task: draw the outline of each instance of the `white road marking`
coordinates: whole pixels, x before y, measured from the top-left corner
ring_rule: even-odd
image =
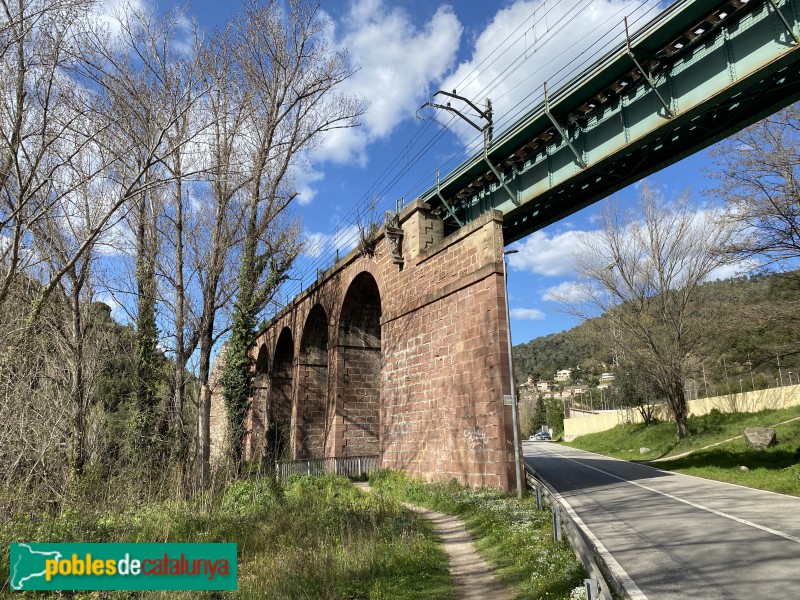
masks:
[[[574,523],[579,527],[594,546],[596,550],[602,557],[607,567],[613,576],[620,584],[627,594],[630,600],[648,600],[646,595],[640,590],[636,584],[600,541],[577,514],[565,498],[548,483],[543,481],[550,491],[552,495],[556,497],[559,502],[565,506],[568,514]]]
[[[796,543],[800,544],[800,538],[785,533],[735,516],[668,493],[664,492],[634,481],[629,480],[606,471],[589,465],[551,450],[546,450],[547,452],[564,459],[601,473],[618,480],[641,488],[704,511],[741,523]]]

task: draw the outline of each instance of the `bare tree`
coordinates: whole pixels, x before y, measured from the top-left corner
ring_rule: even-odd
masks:
[[[34,224],[32,249],[48,267],[50,274],[62,273],[54,300],[54,311],[45,312],[45,324],[53,338],[64,367],[55,377],[56,381],[64,381],[65,394],[72,411],[70,466],[73,474],[81,474],[87,459],[86,437],[87,433],[87,418],[94,382],[98,369],[98,354],[95,348],[88,347],[89,331],[92,325],[91,307],[94,300],[93,279],[98,237],[87,245],[78,260],[73,260],[76,247],[81,245],[107,211],[107,189],[101,178],[90,179],[86,174],[92,170],[93,154],[91,146],[84,146],[81,151],[74,153],[71,172],[72,182],[65,182],[72,192],[65,196]]]
[[[719,184],[708,193],[725,200],[728,206],[727,218],[737,227],[738,234],[723,250],[735,256],[765,261],[782,269],[789,269],[785,276],[798,280],[797,261],[800,256],[800,105],[795,104],[735,134],[714,147],[710,153],[717,169],[711,173]],[[788,300],[767,307],[749,308],[759,314],[744,315],[762,321],[766,318],[790,327],[796,332],[800,327],[800,302]],[[783,356],[796,355],[798,351],[797,343],[784,343],[770,349],[774,353]],[[747,311],[748,307],[744,306],[740,310]]]
[[[678,439],[688,436],[686,399],[684,391],[684,379],[698,360],[697,353],[702,343],[712,331],[713,316],[697,302],[699,286],[718,268],[732,259],[716,250],[731,241],[732,227],[722,219],[718,210],[693,210],[687,195],[670,204],[661,200],[645,185],[637,212],[623,214],[611,203],[606,204],[602,212],[599,230],[583,238],[579,249],[573,257],[582,288],[581,299],[569,305],[571,311],[585,318],[600,312],[612,313],[628,360],[642,369],[641,376],[650,378],[667,402],[676,421]]]
[[[90,97],[74,85],[64,73],[76,63],[75,51],[83,39],[75,30],[80,30],[90,5],[89,0],[1,0],[0,5],[0,232],[3,242],[0,246],[0,306],[5,301],[16,277],[26,270],[38,266],[38,256],[31,250],[33,229],[73,188],[63,182],[68,180],[77,185],[69,174],[75,152],[96,133],[96,121],[87,118],[95,108]],[[54,289],[46,286],[42,293],[48,293]],[[64,144],[65,137],[76,143]]]
[[[144,9],[128,7],[116,16],[118,32],[112,39],[98,31],[91,31],[91,52],[79,74],[99,89],[106,103],[104,113],[107,117],[103,148],[107,156],[107,171],[117,184],[117,209],[123,211],[133,242],[128,250],[135,265],[135,289],[131,291],[135,301],[137,388],[136,447],[149,447],[163,456],[169,454],[168,434],[171,429],[182,440],[185,366],[192,350],[183,338],[186,322],[183,258],[183,209],[187,184],[203,167],[191,156],[198,127],[193,115],[202,105],[202,92],[194,61],[198,40],[196,30],[184,30],[181,12],[174,12],[158,17]],[[172,332],[176,341],[172,346],[176,360],[172,379],[176,384],[165,409],[160,410],[160,351],[161,333],[157,327],[160,297],[158,288],[159,264],[164,267],[164,244],[169,247],[175,262],[161,272],[172,287],[169,305],[174,308]],[[176,228],[168,227],[163,221],[171,221]]]
[[[735,134],[712,149],[711,155],[718,169],[712,174],[720,184],[710,192],[728,202],[729,210],[727,217],[739,228],[739,235],[724,248],[738,256],[766,258],[778,262],[800,258],[800,106],[795,104]]]
[[[194,314],[196,344],[198,348],[197,371],[200,388],[198,403],[195,470],[197,486],[203,488],[209,475],[211,390],[210,381],[212,351],[220,337],[230,328],[230,311],[222,323],[218,319],[219,312],[227,310],[234,297],[236,273],[234,250],[240,239],[245,212],[242,205],[249,174],[238,167],[246,158],[247,148],[243,142],[249,124],[248,98],[249,88],[239,76],[233,58],[217,38],[202,49],[198,57],[206,91],[206,121],[208,125],[204,141],[207,156],[205,176],[210,188],[201,195],[208,209],[197,215],[197,226],[194,233],[188,240],[188,249],[198,280],[199,302]]]
[[[299,226],[288,221],[285,212],[297,194],[291,175],[306,153],[319,144],[326,130],[356,126],[363,109],[361,101],[337,93],[336,88],[352,74],[345,52],[330,48],[325,35],[326,24],[319,12],[319,4],[311,0],[291,0],[286,10],[276,1],[265,6],[250,2],[220,45],[233,56],[235,71],[247,87],[247,130],[242,142],[247,149],[246,159],[241,166],[247,173],[244,228],[236,300],[223,380],[225,398],[229,420],[232,456],[238,459],[250,386],[250,361],[248,351],[253,339],[259,314],[273,298],[299,251]]]

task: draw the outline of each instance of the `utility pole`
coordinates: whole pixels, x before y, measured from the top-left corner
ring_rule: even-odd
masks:
[[[515,458],[515,471],[517,491],[518,498],[522,498],[523,494],[522,473],[522,465],[520,453],[519,426],[518,421],[518,405],[515,387],[512,348],[512,344],[508,290],[506,259],[506,255],[519,252],[516,250],[509,250],[504,252],[503,261],[503,272],[505,288],[505,296],[506,312],[508,332],[507,338],[508,348],[509,370],[511,386],[511,396],[513,439]]]

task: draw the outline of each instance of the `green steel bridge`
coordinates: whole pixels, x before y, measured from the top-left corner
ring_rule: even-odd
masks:
[[[678,0],[643,28],[549,97],[545,88],[543,100],[506,131],[493,140],[487,129],[483,151],[472,157],[421,196],[445,222],[445,233],[451,233],[488,210],[497,209],[504,213],[505,244],[509,244],[564,217],[779,110],[800,98],[800,0]]]

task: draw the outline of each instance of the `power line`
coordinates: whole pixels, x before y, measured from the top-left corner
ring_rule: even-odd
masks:
[[[431,124],[428,119],[387,165],[361,198],[324,237],[335,242],[335,247],[328,249],[323,247],[317,255],[301,254],[305,259],[297,261],[294,271],[300,271],[301,280],[298,291],[302,291],[309,273],[333,262],[340,250],[354,247],[359,233],[352,228],[371,202],[387,193],[441,140],[456,118],[452,116],[444,122],[434,121],[441,127],[430,136]],[[587,7],[596,0],[579,0],[562,14],[550,27],[546,16],[564,1],[550,2],[549,10],[546,1],[520,23],[506,39],[497,46],[462,78],[457,87],[463,88],[465,82],[470,79],[468,86],[513,49],[523,39],[525,47],[474,96],[479,97],[495,86],[509,79],[528,60],[546,49],[555,37],[579,17],[578,9]],[[601,54],[606,45],[586,57],[589,52],[609,37],[621,33],[612,28],[604,33],[591,44],[566,63],[555,85],[569,78],[588,62]],[[438,170],[445,170],[454,163],[458,164],[473,154],[480,146],[483,137],[479,135],[461,144],[446,157]],[[497,127],[513,122],[537,99],[541,97],[541,91],[537,89],[524,97],[496,121]],[[535,37],[534,44],[539,44],[528,54],[526,36],[530,28],[525,27],[543,6],[546,29],[541,39]],[[628,15],[631,24],[637,23],[658,7],[658,0],[640,0]],[[433,179],[433,170],[412,184],[406,196],[414,197],[430,188],[425,182]],[[506,97],[530,79],[544,70],[544,65],[527,75],[498,97],[495,102]],[[595,29],[601,29],[614,20],[631,5],[624,5]],[[630,18],[649,5],[653,4],[634,19]],[[380,201],[376,205],[389,206],[388,201]],[[521,34],[514,37],[525,26]],[[565,51],[556,56],[564,56]],[[565,71],[572,64],[572,69]]]

